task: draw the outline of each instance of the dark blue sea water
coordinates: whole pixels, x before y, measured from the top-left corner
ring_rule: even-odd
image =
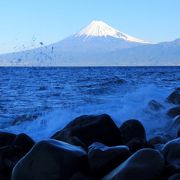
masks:
[[[126,120],[133,118],[139,119],[143,123],[149,134],[155,133],[162,130],[168,120],[166,112],[170,105],[164,99],[177,87],[180,85],[180,67],[87,67],[77,68],[73,67],[59,68],[28,68],[2,67],[0,70],[0,129],[16,133],[23,132],[27,133],[36,139],[48,138],[54,132],[62,128],[75,117],[85,114],[96,114],[107,113],[111,115],[117,125]],[[160,111],[154,111],[148,107],[149,100],[155,100],[161,103],[165,108]]]

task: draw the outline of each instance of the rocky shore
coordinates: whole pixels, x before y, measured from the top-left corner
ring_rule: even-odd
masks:
[[[167,115],[171,120],[163,134],[158,135],[148,140],[145,129],[139,120],[133,119],[127,120],[118,127],[116,125],[110,116],[106,114],[98,115],[87,115],[81,116],[73,120],[61,130],[57,132],[50,138],[36,143],[32,138],[25,134],[20,134],[16,135],[8,132],[0,132],[0,180],[75,180],[96,180],[100,179],[107,180],[115,179],[124,180],[176,180],[180,179],[180,93],[180,88],[176,88],[165,100],[170,104],[171,108],[168,110]],[[157,110],[164,107],[154,99],[149,104],[150,108]]]

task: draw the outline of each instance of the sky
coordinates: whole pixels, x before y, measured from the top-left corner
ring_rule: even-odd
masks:
[[[0,53],[4,53],[28,49],[40,46],[40,42],[42,42],[46,45],[59,41],[72,34],[79,31],[82,28],[87,25],[93,20],[101,20],[121,31],[130,35],[153,43],[165,41],[169,41],[180,38],[180,0],[0,0]]]

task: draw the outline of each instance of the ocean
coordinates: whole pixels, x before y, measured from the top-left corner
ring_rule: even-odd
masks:
[[[177,87],[180,85],[180,67],[30,67],[0,67],[0,130],[16,133],[26,133],[38,141],[49,137],[56,131],[61,129],[74,118],[81,115],[96,114],[109,114],[118,126],[124,121],[130,119],[137,119],[142,122],[146,129],[148,136],[161,133],[170,120],[165,114],[171,105],[166,100],[167,96]],[[152,100],[156,100],[164,107],[158,111],[151,108],[148,103]]]

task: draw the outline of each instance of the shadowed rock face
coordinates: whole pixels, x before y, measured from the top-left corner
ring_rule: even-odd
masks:
[[[46,141],[42,141],[36,144],[27,155],[22,158],[17,164],[13,170],[12,176],[12,180],[57,180],[61,179],[63,180],[70,179],[73,174],[77,172],[81,171],[87,167],[87,154],[82,148],[68,144],[64,142],[52,140],[48,140]]]
[[[133,179],[140,180],[159,180],[162,174],[162,173],[164,166],[164,159],[162,155],[157,151],[152,149],[146,148],[148,149],[144,149],[140,150],[127,159],[127,160],[116,168],[103,178],[103,180],[110,180],[108,179],[115,180],[135,180]]]
[[[146,133],[144,128],[141,122],[137,120],[133,119],[125,121],[122,125],[121,125],[119,129],[120,131],[123,143],[124,144],[126,144],[133,139],[141,139],[142,141],[146,141]]]
[[[4,132],[0,132],[0,179],[2,180],[6,180],[10,179],[11,174],[12,170],[18,161],[31,149],[34,144],[34,142],[30,137],[25,134],[19,134],[17,135],[9,133]]]
[[[130,156],[130,152],[128,147],[126,146],[115,146],[109,147],[104,145],[104,144],[96,142],[89,146],[88,151],[88,160],[90,168],[91,174],[92,174],[97,177],[102,177],[120,164],[124,161]]]
[[[115,124],[114,122],[109,115],[104,114],[102,115],[92,116],[94,115],[89,116],[85,115],[86,116],[81,116],[75,119],[71,122],[62,130],[53,135],[51,138],[67,142],[71,144],[82,146],[88,148],[88,146],[95,142],[100,142],[106,145],[112,146],[115,145],[119,145],[122,143],[121,140],[121,136],[118,128]]]
[[[180,178],[180,173],[177,173],[173,175],[168,178],[168,180],[179,180]]]
[[[178,139],[175,139],[166,143],[162,149],[162,152],[167,162],[170,164],[180,167],[180,138],[176,138]]]
[[[95,179],[94,177],[91,177],[82,173],[78,173],[80,172],[76,173],[72,176],[70,180],[97,180],[99,179]]]
[[[122,125],[121,125],[119,129],[120,131],[123,144],[127,145],[132,153],[133,153],[139,150],[139,149],[152,147],[148,142],[147,144],[146,137],[146,133],[144,127],[140,121],[133,119],[125,121]]]
[[[180,136],[180,126],[178,126],[177,131],[177,135],[176,133],[178,139]],[[180,117],[179,118],[180,120]]]
[[[163,154],[167,163],[166,168],[164,171],[165,176],[168,177],[176,173],[180,173],[180,138],[179,138],[172,140],[165,144],[162,149],[161,151]]]
[[[2,147],[8,145],[9,145],[15,140],[16,136],[15,134],[4,132],[0,132],[0,147]]]
[[[180,115],[180,106],[176,106],[176,107],[171,108],[167,113],[168,116],[173,118],[179,115]]]
[[[180,88],[176,88],[175,91],[170,94],[167,99],[168,101],[168,102],[178,105],[180,105]]]

